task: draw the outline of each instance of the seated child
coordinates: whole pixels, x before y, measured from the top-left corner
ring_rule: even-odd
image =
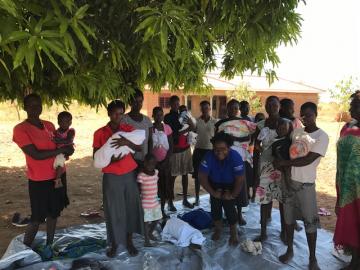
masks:
[[[137,145],[141,145],[145,139],[145,130],[137,130],[130,126],[125,124],[120,124],[120,130],[112,135],[108,140],[94,155],[94,167],[99,168],[103,168],[109,165],[112,157],[120,158],[130,153],[136,153],[132,149],[127,146],[123,146],[118,148],[112,147],[113,139],[122,137],[128,140]]]
[[[142,170],[137,177],[137,181],[140,185],[140,189],[142,202],[142,206],[144,211],[145,235],[145,247],[151,247],[150,239],[156,242],[156,238],[153,236],[153,232],[158,222],[158,221],[162,219],[162,213],[160,205],[157,199],[158,191],[157,185],[158,179],[158,170],[155,169],[157,162],[155,156],[152,154],[147,154],[144,160],[144,164]]]
[[[290,160],[290,156],[289,151],[291,145],[290,134],[290,128],[291,122],[288,120],[281,118],[278,122],[278,126],[276,130],[277,134],[275,141],[272,145],[272,151],[273,155],[276,159],[283,160]],[[283,184],[284,182],[286,189],[287,187],[288,189],[291,178],[291,167],[284,167],[280,169],[280,170],[282,174]]]
[[[59,127],[54,133],[53,139],[57,146],[59,148],[70,145],[73,145],[73,141],[75,136],[75,130],[69,127],[72,125],[72,115],[68,112],[64,111],[58,114],[58,123]],[[65,161],[69,159],[69,157],[62,154],[56,156],[53,166],[56,171],[55,189],[62,186],[60,178],[64,171]]]

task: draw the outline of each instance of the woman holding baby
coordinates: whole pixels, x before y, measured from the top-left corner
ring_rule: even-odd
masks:
[[[118,245],[125,245],[130,255],[135,256],[138,252],[133,243],[132,238],[133,233],[143,234],[143,215],[137,183],[135,171],[138,165],[131,154],[128,154],[123,157],[112,156],[110,164],[102,169],[103,175],[103,200],[105,217],[106,221],[107,237],[109,248],[106,254],[110,257],[115,257]],[[112,135],[119,131],[126,131],[129,125],[121,124],[124,116],[125,108],[125,104],[119,100],[114,100],[108,104],[107,109],[110,120],[108,124],[94,132],[93,149],[94,153],[105,144]],[[115,139],[111,142],[112,147],[118,148],[123,146],[127,146],[134,151],[142,151],[142,145],[137,145],[122,137]]]

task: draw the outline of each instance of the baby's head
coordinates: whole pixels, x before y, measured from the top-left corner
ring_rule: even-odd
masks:
[[[185,105],[181,105],[180,107],[179,105],[179,112],[181,113],[185,111],[187,111],[187,107]]]
[[[143,168],[146,173],[150,173],[154,172],[155,169],[157,164],[157,161],[154,155],[150,153],[149,153],[145,155]]]
[[[263,120],[265,120],[265,118],[266,118],[264,113],[257,113],[255,117],[255,122],[257,123]]]
[[[276,131],[278,135],[278,137],[285,137],[289,135],[290,129],[290,121],[286,120],[287,119],[280,118],[278,122],[278,125]]]
[[[72,124],[72,117],[71,113],[67,112],[68,111],[64,111],[58,114],[58,124],[61,129],[65,130],[69,129]]]

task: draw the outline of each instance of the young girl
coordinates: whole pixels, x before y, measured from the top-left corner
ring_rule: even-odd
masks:
[[[157,162],[155,156],[151,154],[147,154],[144,159],[144,164],[141,172],[137,175],[137,180],[140,185],[142,205],[144,212],[145,236],[145,247],[151,247],[150,239],[156,241],[153,235],[153,232],[156,226],[158,221],[162,218],[162,214],[160,206],[157,200],[157,194],[158,170],[155,169]]]
[[[170,157],[173,151],[173,146],[172,129],[168,125],[163,123],[164,115],[163,111],[161,107],[155,107],[153,110],[153,118],[154,120],[152,133],[153,147],[152,153],[155,157],[157,161],[157,169],[159,172],[159,177],[158,186],[159,196],[161,200],[161,209],[163,217],[165,218],[169,217],[166,214],[164,208],[167,200],[170,204],[174,198],[173,190],[173,186],[171,178],[171,174]]]
[[[75,135],[75,130],[69,127],[72,125],[72,114],[66,111],[64,111],[58,114],[58,123],[59,127],[54,133],[54,141],[58,148],[66,146],[72,146]],[[69,157],[62,154],[56,156],[54,163],[54,168],[56,172],[55,188],[61,187],[62,185],[60,178],[64,171],[65,161],[69,159]]]

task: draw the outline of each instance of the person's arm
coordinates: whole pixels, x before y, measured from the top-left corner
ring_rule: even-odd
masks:
[[[260,132],[261,131],[257,128],[256,132],[254,134],[254,146],[253,159],[253,163],[254,181],[254,187],[256,188],[259,184],[259,163],[260,157],[261,143],[257,138]]]
[[[173,152],[173,138],[171,133],[169,136],[168,134],[168,138],[169,148],[167,152],[166,158],[164,158],[169,160]]]
[[[216,198],[220,198],[221,197],[221,193],[214,190],[211,186],[208,179],[208,175],[206,173],[199,171],[198,175],[199,179],[199,181],[202,187],[212,196]]]
[[[245,180],[245,176],[243,175],[239,175],[241,176],[235,176],[234,183],[234,187],[230,194],[230,197],[224,198],[228,200],[232,200],[234,199],[240,194],[241,190],[242,187]]]
[[[153,147],[153,141],[152,137],[153,131],[153,127],[151,127],[150,126],[149,131],[148,135],[149,133],[148,144],[148,153],[152,153]]]
[[[276,160],[274,161],[274,165],[276,168],[283,167],[303,167],[308,165],[314,162],[317,158],[321,157],[321,155],[319,153],[309,152],[307,156],[299,158],[292,160]]]
[[[129,140],[123,137],[119,137],[121,138],[114,138],[111,143],[111,147],[113,147],[117,149],[121,147],[122,146],[127,146],[133,150],[137,152],[141,152],[142,150],[142,145],[137,145],[132,142]]]
[[[39,150],[32,144],[28,145],[26,145],[21,148],[23,152],[32,158],[36,160],[43,160],[54,157],[60,154],[71,155],[73,154],[74,150],[73,146],[68,146],[60,148],[53,150]]]

